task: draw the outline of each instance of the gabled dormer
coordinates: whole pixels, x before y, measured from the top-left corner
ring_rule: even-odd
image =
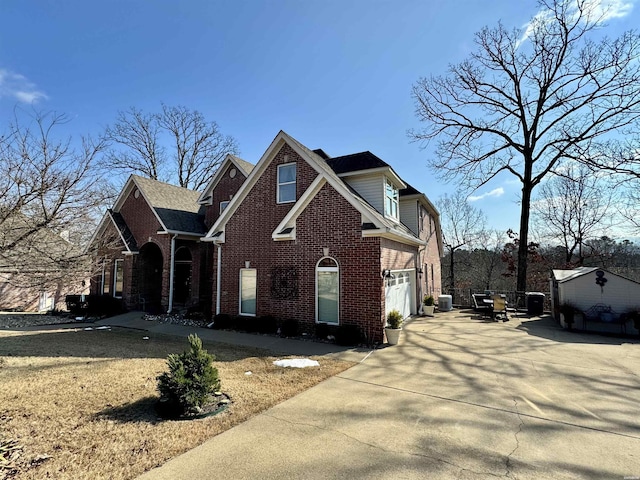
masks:
[[[401,222],[400,197],[399,192],[407,186],[388,164],[370,152],[366,151],[359,153],[328,159],[326,161],[340,178],[380,213],[392,221]]]
[[[228,205],[248,176],[254,165],[233,155],[228,154],[220,165],[218,169],[206,187],[201,194],[198,202],[206,207],[205,216],[205,223],[208,229],[213,225],[220,215]]]

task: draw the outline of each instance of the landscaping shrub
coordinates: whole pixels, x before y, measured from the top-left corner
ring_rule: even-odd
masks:
[[[81,295],[66,295],[65,299],[66,307],[69,312],[74,315],[81,315],[86,307],[86,303],[81,301]]]
[[[399,311],[397,310],[393,310],[388,313],[387,318],[387,322],[389,327],[393,329],[397,329],[400,328],[403,322],[403,318]]]
[[[318,323],[315,327],[315,335],[317,338],[326,340],[327,338],[331,333],[330,332],[330,327],[328,324],[324,323]]]
[[[345,324],[338,327],[335,334],[335,338],[336,344],[343,346],[350,346],[357,345],[361,342],[363,337],[361,330],[359,326],[354,324]]]
[[[257,332],[264,334],[273,334],[277,332],[278,325],[277,324],[277,319],[270,315],[266,315],[268,316],[263,316],[258,319],[257,324]]]
[[[170,354],[167,359],[169,371],[163,373],[157,377],[159,390],[161,397],[158,410],[161,415],[168,418],[176,418],[185,414],[199,413],[201,409],[210,399],[212,394],[220,388],[220,382],[217,369],[212,364],[215,357],[203,349],[202,342],[197,335],[190,335],[188,338],[190,349],[180,354]]]
[[[87,295],[85,298],[87,306],[86,310],[86,314],[90,316],[103,317],[109,317],[123,313],[125,310],[122,300],[108,295]]]
[[[281,329],[281,335],[285,337],[294,337],[298,335],[299,329],[298,321],[294,319],[287,319],[282,322]]]
[[[197,306],[192,306],[188,308],[184,316],[187,319],[195,321],[199,321],[204,323],[207,319],[206,315],[200,305],[195,305]]]
[[[232,329],[235,323],[234,319],[231,315],[225,314],[216,314],[213,319],[213,324],[212,329]]]
[[[84,295],[84,301],[81,295],[66,295],[65,300],[67,309],[73,316],[84,316],[107,317],[117,315],[126,311],[123,304],[122,300],[108,295]]]

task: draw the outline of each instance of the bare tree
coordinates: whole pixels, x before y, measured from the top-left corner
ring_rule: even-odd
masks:
[[[449,287],[452,294],[455,288],[455,252],[464,247],[471,247],[475,242],[481,238],[485,228],[486,219],[483,212],[470,204],[463,192],[459,191],[450,196],[446,194],[439,199],[437,203],[440,214],[444,246],[449,256],[449,277],[450,283]]]
[[[156,180],[163,180],[162,175],[164,171],[166,162],[165,148],[160,145],[160,127],[157,121],[157,116],[152,114],[146,114],[132,106],[128,111],[120,111],[114,124],[106,128],[104,139],[120,147],[109,149],[104,159],[105,164],[108,168],[118,170],[127,174],[134,173]]]
[[[103,198],[99,171],[94,168],[97,157],[104,148],[104,142],[83,138],[74,146],[71,139],[60,140],[55,137],[56,129],[68,121],[64,115],[53,113],[35,113],[31,116],[17,110],[15,116],[6,134],[0,138],[0,266],[2,272],[24,286],[57,282],[61,278],[86,269],[81,244],[92,228],[93,213],[101,206]]]
[[[424,129],[411,132],[412,138],[419,141],[437,140],[437,158],[429,161],[445,179],[460,178],[464,187],[476,188],[487,183],[503,172],[515,176],[522,185],[521,209],[517,266],[517,290],[526,291],[530,208],[533,189],[566,159],[586,161],[589,150],[601,142],[610,142],[624,149],[623,143],[612,136],[637,125],[640,118],[640,38],[636,32],[627,32],[615,40],[600,36],[599,28],[614,13],[589,0],[540,0],[541,10],[524,29],[508,30],[501,24],[494,28],[484,28],[475,35],[476,50],[462,63],[450,66],[447,75],[422,78],[412,87],[417,117],[427,125]]]
[[[490,290],[495,289],[495,285],[500,278],[501,269],[503,265],[502,258],[502,249],[507,240],[504,232],[497,230],[482,230],[479,235],[477,243],[482,246],[474,251],[474,267],[477,272],[477,280],[482,283],[484,290]]]
[[[556,241],[560,241],[565,252],[565,260],[567,265],[573,264],[575,256],[578,267],[584,265],[585,256],[584,243],[588,238],[604,233],[604,228],[611,225],[613,208],[616,197],[614,188],[607,184],[606,178],[601,178],[583,164],[570,165],[561,174],[553,177],[540,185],[538,197],[533,207],[538,226],[538,233]]]
[[[216,122],[207,122],[202,114],[196,110],[191,110],[183,106],[168,106],[163,104],[161,113],[147,114],[133,107],[124,112],[119,112],[116,122],[105,130],[105,138],[113,145],[105,159],[105,166],[126,173],[136,173],[149,178],[178,184],[182,187],[199,190],[206,186],[227,153],[238,154],[238,146],[235,138],[222,134]]]

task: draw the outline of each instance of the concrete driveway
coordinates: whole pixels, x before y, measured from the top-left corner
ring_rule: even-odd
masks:
[[[199,447],[142,476],[146,479],[325,479],[329,478],[408,479],[481,479],[499,477],[518,479],[610,479],[640,478],[640,344],[634,340],[563,332],[549,319],[512,318],[508,323],[486,322],[468,310],[436,314],[435,318],[419,318],[406,325],[400,345],[377,350],[356,366],[214,438]]]

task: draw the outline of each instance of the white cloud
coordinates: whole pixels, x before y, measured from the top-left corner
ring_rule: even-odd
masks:
[[[468,197],[468,201],[473,202],[481,200],[490,197],[498,197],[502,196],[505,192],[503,188],[502,187],[498,187],[486,193],[480,195],[474,196],[473,195]]]
[[[48,98],[46,94],[36,88],[36,85],[31,82],[24,76],[5,69],[0,69],[0,98],[11,98],[21,103],[35,103],[42,99]]]
[[[583,14],[586,20],[599,23],[603,23],[611,19],[624,17],[630,14],[637,0],[585,0]],[[538,12],[533,19],[522,27],[524,32],[516,47],[519,48],[522,43],[529,38],[533,31],[536,23],[541,22],[554,21],[554,17],[549,10],[545,9]],[[575,16],[579,14],[577,6],[579,0],[567,0],[571,5],[568,11]]]

